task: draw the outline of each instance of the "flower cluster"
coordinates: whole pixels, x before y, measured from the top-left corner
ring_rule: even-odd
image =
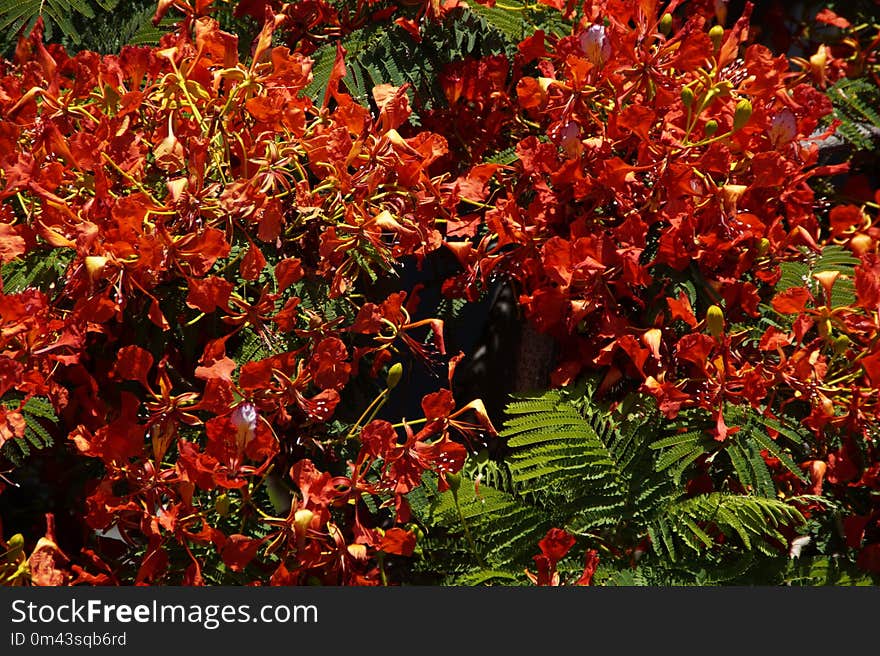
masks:
[[[848,72],[828,47],[796,63],[750,40],[750,6],[728,29],[702,9],[613,0],[543,4],[571,23],[564,37],[536,30],[506,55],[464,59],[437,74],[443,97],[411,124],[411,88],[377,85],[366,107],[346,87],[345,49],[338,45],[326,88],[311,98],[316,43],[377,21],[394,20],[417,40],[424,23],[463,10],[462,2],[362,3],[347,11],[325,2],[240,2],[236,12],[262,21],[248,61],[240,61],[238,37],[221,29],[207,2],[161,1],[155,19],[174,9],[184,17],[157,47],[126,47],[113,56],[43,43],[41,23],[19,41],[14,61],[0,65],[0,418],[0,445],[26,439],[29,400],[43,397],[52,403],[62,449],[88,473],[78,539],[62,553],[54,521],[30,557],[33,583],[214,583],[217,570],[247,584],[377,584],[388,582],[387,557],[412,557],[418,540],[408,498],[430,474],[442,494],[474,451],[497,433],[480,399],[455,399],[453,376],[461,354],[447,353],[444,322],[421,309],[418,290],[379,291],[405,258],[420,263],[433,253],[450,251],[459,269],[439,283],[446,298],[477,302],[499,275],[513,284],[526,319],[559,347],[550,383],[561,387],[598,372],[599,394],[612,399],[629,390],[650,395],[668,420],[690,411],[711,417],[709,435],[723,445],[737,439],[730,408],[749,407],[776,422],[808,429],[812,451],[796,463],[810,474],[809,486],[766,453],[767,464],[791,495],[813,495],[804,507],[818,512],[823,493],[841,501],[847,541],[869,571],[880,571],[880,508],[875,495],[852,500],[852,490],[880,490],[876,437],[880,410],[880,262],[876,210],[880,196],[819,211],[813,181],[847,169],[820,161],[820,143],[836,129],[826,88]],[[383,418],[381,412],[400,384],[404,365],[448,372],[422,399],[419,417]],[[541,543],[534,583],[559,584],[557,566],[575,539],[556,528]],[[25,579],[24,554],[12,547],[3,576]],[[599,557],[590,550],[581,583],[590,584]],[[844,260],[816,267],[830,246]],[[49,276],[20,270],[45,260]],[[802,265],[807,273],[789,285],[785,275]]]

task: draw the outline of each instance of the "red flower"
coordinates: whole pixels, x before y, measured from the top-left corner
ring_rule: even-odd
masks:
[[[557,528],[551,528],[538,545],[542,553],[533,557],[538,572],[534,574],[526,569],[526,574],[533,583],[539,586],[558,586],[563,584],[557,569],[558,562],[567,555],[571,548],[576,542],[575,538],[565,530]],[[588,550],[586,554],[585,567],[579,578],[575,581],[573,585],[586,586],[591,585],[593,577],[598,566],[599,559],[597,550]]]
[[[567,532],[561,529],[555,528],[551,528],[543,539],[539,543],[542,554],[555,563],[562,559],[576,542],[575,538]]]

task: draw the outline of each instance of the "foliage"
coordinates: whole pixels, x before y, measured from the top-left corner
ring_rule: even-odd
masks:
[[[553,527],[561,527],[592,545],[603,558],[600,578],[621,577],[635,558],[659,580],[682,582],[688,574],[692,583],[711,572],[718,578],[748,550],[778,564],[779,545],[788,543],[781,530],[791,530],[803,525],[804,519],[796,507],[758,489],[747,495],[724,492],[689,494],[679,484],[662,452],[684,434],[675,432],[678,426],[663,426],[649,400],[634,398],[627,407],[612,410],[596,405],[589,392],[580,399],[572,398],[570,393],[554,392],[510,403],[503,435],[512,449],[505,463],[488,462],[466,469],[459,486],[441,494],[435,489],[413,506],[426,530],[424,557],[433,569],[455,574],[446,583],[472,583],[515,578],[529,564],[535,544]],[[486,469],[506,472],[485,477]],[[461,554],[463,544],[474,551]]]
[[[797,19],[810,26],[802,55],[788,57],[757,41],[751,6],[728,18],[724,3],[604,1],[579,3],[246,2],[120,3],[53,0],[0,5],[0,24],[18,39],[0,68],[0,509],[5,530],[0,575],[9,584],[366,585],[421,583],[588,585],[872,583],[880,573],[880,394],[880,274],[877,183],[860,166],[876,149],[860,128],[875,122],[877,26],[824,9]],[[517,297],[516,314],[554,347],[547,388],[519,394],[498,418],[456,384],[468,355],[448,349],[474,309],[501,283]],[[16,485],[51,491],[76,507],[49,506],[49,493],[16,505]],[[842,160],[829,159],[821,147],[834,136],[855,148]],[[33,536],[34,514],[47,514],[45,536]],[[63,482],[42,475],[52,463],[64,470]],[[854,163],[841,194],[834,187]]]
[[[880,131],[880,115],[875,108],[880,104],[880,92],[876,86],[862,78],[842,78],[829,88],[828,94],[832,101],[835,111],[834,115],[840,122],[837,132],[858,149],[871,150]]]
[[[43,17],[46,21],[50,38],[57,27],[65,36],[77,44],[81,42],[81,36],[71,19],[74,14],[83,16],[89,19],[95,19],[95,5],[89,0],[28,0],[13,2],[9,0],[4,0],[0,5],[0,28],[15,32],[32,30],[37,19]],[[105,11],[110,11],[116,8],[119,0],[102,0],[97,4]]]
[[[5,402],[3,410],[5,421],[10,425],[12,424],[11,413],[18,413],[24,420],[24,430],[19,439],[6,439],[2,445],[3,449],[3,456],[16,466],[20,466],[25,458],[34,450],[39,450],[51,446],[54,440],[51,434],[43,423],[43,419],[54,424],[57,420],[54,410],[46,398],[32,397],[23,402],[16,405],[10,402]]]
[[[0,53],[10,54],[16,43],[16,35],[31,32],[38,18],[42,18],[48,40],[55,40],[77,49],[89,49],[101,52],[116,52],[124,45],[156,44],[171,23],[167,20],[162,27],[154,27],[151,22],[155,9],[155,3],[150,0],[133,0],[122,3],[117,0],[27,0],[21,3],[4,0],[0,4],[0,28],[4,29],[5,36],[0,41]]]

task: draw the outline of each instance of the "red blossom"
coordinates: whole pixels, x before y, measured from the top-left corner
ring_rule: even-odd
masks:
[[[551,528],[545,537],[540,541],[538,545],[543,555],[552,561],[557,562],[565,556],[576,541],[574,537],[562,529],[555,528]]]
[[[421,87],[376,84],[365,99],[355,97],[363,64],[345,61],[351,32],[392,21],[406,48],[422,42],[426,26],[469,8],[456,0],[335,6],[325,0],[238,2],[234,15],[255,18],[260,31],[251,45],[220,29],[210,0],[161,0],[153,19],[180,18],[158,46],[125,47],[117,54],[75,53],[45,42],[43,20],[21,37],[0,81],[0,444],[6,450],[44,433],[67,439],[69,448],[28,456],[48,472],[51,457],[78,474],[88,471],[82,517],[64,516],[91,546],[69,557],[59,548],[52,517],[28,559],[33,585],[207,582],[207,563],[220,559],[231,573],[274,584],[381,584],[392,572],[382,554],[418,557],[408,496],[433,473],[440,494],[455,492],[468,455],[486,445],[507,449],[481,400],[454,397],[451,323],[431,315],[432,287],[404,290],[395,275],[410,259],[422,270],[444,252],[452,263],[437,285],[446,298],[475,304],[501,279],[516,290],[518,315],[554,344],[548,386],[569,385],[588,374],[598,376],[600,397],[614,407],[631,389],[649,395],[668,421],[703,417],[717,453],[747,439],[747,427],[733,425],[731,409],[763,415],[779,449],[803,434],[800,478],[767,452],[766,463],[784,494],[832,495],[843,532],[838,546],[862,571],[878,573],[877,511],[860,491],[880,486],[875,430],[880,379],[877,193],[862,176],[851,179],[844,203],[821,210],[813,180],[842,173],[848,164],[820,165],[820,143],[838,129],[828,88],[876,69],[876,47],[843,16],[824,8],[814,18],[842,38],[792,59],[758,43],[749,2],[735,22],[723,3],[589,2],[576,17],[573,2],[540,0],[556,28],[527,35],[504,55],[470,56],[442,68],[433,82],[444,101],[426,103]],[[378,419],[409,390],[384,378],[390,364],[448,379],[420,392],[422,418]],[[686,494],[741,487],[732,458],[703,458],[681,476]],[[533,583],[563,585],[557,566],[578,541],[555,527],[538,544]],[[814,264],[832,243],[858,259],[783,289],[780,282],[802,259]],[[590,548],[577,585],[592,585],[600,557]],[[55,418],[35,416],[27,404],[49,399]],[[642,536],[623,552],[635,559],[650,543]],[[327,86],[316,93],[317,63],[326,64]],[[74,464],[83,457],[101,460],[85,469]]]

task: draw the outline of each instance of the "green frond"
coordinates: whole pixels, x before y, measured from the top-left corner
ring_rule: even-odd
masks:
[[[103,53],[118,52],[123,45],[155,45],[176,20],[171,15],[164,17],[159,26],[153,26],[151,20],[155,10],[155,0],[128,0],[124,4],[117,0],[24,0],[20,2],[12,0],[0,0],[0,27],[5,33],[0,39],[0,49],[9,56],[19,30],[30,30],[39,16],[43,16],[46,28],[45,37],[46,41],[60,42],[71,50],[87,49]]]
[[[243,363],[262,360],[284,351],[282,348],[273,348],[271,344],[254,330],[249,327],[246,327],[240,331],[242,341],[232,354],[236,362]]]
[[[611,587],[643,587],[649,584],[643,573],[639,570],[623,570],[613,571],[604,577],[600,567],[596,574],[596,579],[601,580],[604,586]]]
[[[77,13],[91,20],[95,15],[92,6],[85,0],[0,0],[0,30],[17,33],[21,29],[30,30],[40,15],[44,18],[47,37],[51,37],[54,28],[59,28],[64,35],[76,44],[80,43],[80,35],[70,18]]]
[[[386,83],[399,87],[408,82],[414,85],[419,82],[414,78],[421,73],[412,65],[400,69],[397,62],[407,60],[406,50],[411,42],[400,27],[371,25],[352,34],[340,43],[346,52],[346,74],[342,80],[342,84],[357,102],[368,106],[372,100],[372,90],[376,85]],[[313,80],[306,91],[315,99],[322,99],[336,57],[336,44],[329,44],[317,50],[313,56]]]
[[[684,430],[654,441],[649,445],[652,451],[660,451],[653,464],[655,471],[660,472],[666,471],[676,483],[680,483],[685,473],[700,457],[711,454],[718,449],[719,443],[710,438],[704,427],[693,429],[685,420],[683,424],[688,430]]]
[[[525,577],[521,574],[501,570],[485,569],[479,569],[457,577],[457,584],[463,586],[468,586],[472,587],[496,584],[510,586],[519,584],[523,586]]]
[[[450,491],[439,493],[434,478],[426,476],[420,493],[408,496],[412,510],[425,524],[446,532],[447,538],[436,546],[441,555],[449,551],[451,539],[458,549],[466,548],[469,552],[463,562],[483,563],[494,570],[513,571],[528,563],[537,543],[552,525],[553,516],[543,508],[518,495],[501,491],[485,485],[476,486],[473,480],[463,476],[461,485],[455,495]],[[476,554],[468,543],[468,533],[473,537]]]
[[[705,432],[702,430],[694,430],[690,431],[678,433],[658,440],[649,445],[651,449],[662,449],[679,445],[699,442],[705,439]]]
[[[345,305],[343,299],[329,299],[326,284],[316,283],[306,278],[291,286],[290,293],[300,299],[300,308],[312,311],[320,315],[327,321],[331,321],[345,314],[349,310],[349,306]]]
[[[511,411],[517,414],[505,422],[500,436],[507,439],[508,446],[511,450],[508,461],[513,481],[518,485],[527,484],[534,491],[560,495],[565,490],[576,490],[586,484],[597,501],[596,509],[604,509],[608,512],[621,506],[624,493],[622,473],[608,447],[600,438],[591,424],[570,404],[559,404],[557,393],[552,393],[545,398],[518,402]],[[597,520],[605,513],[599,512]]]
[[[667,557],[674,561],[678,554],[675,547],[680,545],[688,548],[698,554],[708,549],[718,547],[718,543],[709,533],[709,525],[728,538],[738,538],[747,549],[755,549],[767,555],[778,555],[780,546],[787,543],[779,528],[783,526],[796,526],[805,523],[803,515],[793,506],[780,500],[753,496],[712,493],[678,501],[670,506],[663,517],[659,518],[651,530],[654,551],[661,557]]]
[[[672,524],[672,529],[682,540],[685,544],[695,552],[700,553],[705,548],[711,547],[713,543],[713,539],[697,525],[693,518],[686,514],[677,517],[677,521]]]
[[[760,451],[751,440],[744,443],[741,439],[729,445],[725,451],[731,460],[739,480],[746,488],[763,497],[775,497],[776,490],[768,467],[762,457]]]
[[[738,582],[747,581],[751,578],[756,567],[760,562],[753,552],[749,551],[727,563],[716,566],[706,573],[705,579],[700,581],[701,585],[724,585]],[[763,580],[758,577],[757,581]]]
[[[540,413],[554,411],[563,401],[561,393],[555,390],[538,397],[528,397],[524,398],[518,397],[506,406],[505,412],[508,416],[512,416],[536,413]]]
[[[798,433],[796,429],[785,426],[775,419],[761,415],[759,421],[766,427],[782,436],[790,441],[793,447],[800,448],[806,445],[808,440],[807,436]]]
[[[34,250],[24,257],[17,258],[0,266],[0,277],[3,281],[3,290],[5,294],[14,294],[34,286],[45,292],[60,291],[59,281],[63,280],[64,274],[75,253],[72,249],[55,248],[47,251]]]
[[[875,586],[880,584],[880,576],[862,571],[844,558],[833,557],[803,557],[791,560],[788,569],[785,573],[783,583],[792,586]]]
[[[372,90],[378,84],[390,84],[397,87],[408,84],[413,113],[410,120],[415,126],[420,123],[419,113],[447,102],[437,76],[446,64],[469,57],[480,57],[503,52],[511,45],[503,35],[486,24],[479,16],[469,11],[452,12],[440,23],[429,22],[423,25],[421,40],[417,42],[404,30],[398,26],[370,25],[349,35],[340,43],[346,51],[346,74],[341,84],[362,105],[372,104]],[[313,55],[312,81],[307,89],[307,94],[319,102],[323,97],[336,55],[336,43],[321,46]]]
[[[43,397],[31,397],[24,406],[23,410],[26,416],[30,416],[47,419],[51,421],[57,421],[57,416],[50,401]]]
[[[629,496],[630,500],[629,505],[635,518],[642,524],[646,524],[661,511],[673,493],[672,480],[667,478],[659,478],[652,481],[645,481],[641,483],[634,480],[630,483]]]
[[[815,297],[821,299],[823,294],[820,283],[812,275],[826,271],[835,271],[840,274],[833,286],[831,298],[832,308],[848,305],[855,301],[855,289],[854,282],[855,268],[861,261],[841,246],[832,244],[824,247],[821,253],[817,255],[803,248],[803,260],[782,262],[780,266],[781,275],[776,287],[777,293],[793,287],[807,287]]]
[[[114,20],[109,16],[103,18],[100,24],[96,25],[90,38],[102,52],[115,52],[125,45],[137,46],[158,45],[161,38],[174,26],[176,21],[174,17],[170,15],[164,16],[158,25],[154,26],[152,22],[155,7],[151,3],[140,9],[132,8],[132,14],[124,21]]]
[[[653,400],[634,393],[612,409],[596,401],[591,385],[512,399],[499,437],[507,441],[508,452],[503,462],[467,463],[457,493],[432,491],[425,499],[414,493],[410,503],[421,524],[435,528],[427,544],[436,567],[440,553],[454,553],[470,565],[451,574],[450,581],[492,583],[498,571],[518,576],[537,552],[537,544],[550,527],[562,528],[590,543],[607,536],[634,549],[646,539],[651,546],[639,568],[645,581],[690,584],[711,584],[748,575],[752,567],[773,561],[777,575],[787,543],[783,529],[801,526],[806,521],[793,504],[780,500],[761,452],[786,454],[767,434],[769,423],[784,430],[778,439],[798,443],[798,432],[749,408],[732,407],[724,414],[737,429],[725,443],[717,442],[695,426],[705,422],[701,413],[689,413],[670,425],[659,421]],[[751,491],[747,494],[715,492],[684,498],[679,480],[691,462],[705,454],[719,481],[731,476]],[[609,584],[626,579],[614,572],[613,559],[604,561],[603,577]],[[748,559],[740,559],[738,548],[749,553]],[[784,466],[798,469],[790,457]],[[681,425],[692,428],[679,433]]]
[[[676,541],[674,540],[670,526],[665,517],[662,516],[657,519],[653,525],[648,527],[648,533],[652,543],[655,552],[659,554],[666,554],[671,561],[675,562],[677,558]]]
[[[699,434],[686,441],[681,442],[666,450],[658,459],[655,464],[657,471],[662,471],[676,464],[680,465],[683,463],[689,464],[697,458],[707,452],[707,444],[710,444],[705,434]],[[658,448],[657,444],[652,444],[651,448]]]
[[[570,418],[562,415],[538,417],[530,416],[530,421],[523,422],[524,425],[515,427],[508,423],[508,429],[513,428],[523,432],[514,434],[506,431],[501,436],[515,435],[508,441],[508,445],[514,448],[521,448],[539,445],[548,445],[554,442],[559,442],[555,448],[564,448],[574,440],[578,440],[582,437],[583,425],[570,425]]]
[[[845,274],[851,274],[853,267],[861,264],[861,260],[853,255],[852,252],[836,244],[832,244],[824,247],[814,265],[815,271],[835,270]]]
[[[765,449],[772,456],[779,460],[782,466],[786,468],[789,472],[798,478],[803,482],[808,482],[808,478],[786,452],[782,449],[778,443],[760,431],[756,431],[751,434],[752,439],[757,442],[761,449]]]
[[[526,7],[517,0],[506,0],[502,3],[497,3],[492,7],[474,2],[468,4],[469,10],[481,18],[487,26],[500,32],[513,42],[519,42],[525,37],[528,24],[525,19]]]
[[[312,80],[307,88],[308,95],[319,101],[323,98],[323,94],[329,81],[333,66],[335,61],[336,51],[335,47],[324,46],[311,55],[312,62]]]
[[[514,493],[516,489],[508,466],[502,462],[491,460],[487,460],[481,463],[471,457],[466,463],[464,470],[465,474],[476,483],[496,489],[503,492]]]
[[[837,129],[838,134],[858,149],[869,150],[875,146],[870,128],[880,130],[880,113],[876,109],[880,104],[880,90],[866,78],[843,78],[830,87],[827,92],[834,108],[833,117],[841,121]]]
[[[650,518],[674,499],[674,489],[668,476],[654,472],[648,445],[653,437],[653,427],[659,425],[645,408],[634,406],[629,414],[609,414],[608,409],[594,404],[577,389],[516,398],[509,405],[500,439],[506,439],[509,451],[503,463],[486,462],[466,465],[458,492],[436,493],[429,503],[416,492],[410,504],[425,525],[443,526],[456,539],[455,548],[460,549],[469,532],[478,550],[470,557],[485,568],[517,573],[530,565],[538,543],[550,527],[562,527],[577,535],[587,535],[599,530],[614,530],[625,525],[629,532],[644,531]],[[436,550],[448,548],[441,539],[435,546]]]
[[[788,453],[796,454],[805,448],[807,438],[801,435],[794,429],[784,426],[778,421],[761,413],[750,406],[728,406],[725,417],[729,425],[737,426],[739,430],[733,434],[732,443],[725,449],[738,475],[740,482],[756,491],[763,496],[773,497],[777,493],[769,471],[761,454],[761,450],[778,459],[783,467],[802,481],[807,483],[807,477]],[[769,431],[774,431],[784,440],[788,442],[787,449],[769,436]]]
[[[41,2],[38,0],[26,0],[22,1],[14,0],[0,0],[0,29],[16,32],[26,23],[32,23],[39,15]]]
[[[468,308],[469,303],[466,299],[460,298],[451,298],[443,297],[438,303],[435,315],[449,325],[462,319],[464,313]]]
[[[801,287],[809,284],[810,278],[810,267],[805,263],[801,261],[792,261],[788,262],[781,262],[780,267],[781,274],[775,288],[779,292],[795,287]]]
[[[72,14],[77,13],[82,14],[85,18],[94,19],[94,13],[88,5],[76,0],[45,0],[42,9],[42,14],[47,23],[53,23],[60,29],[64,36],[71,40],[75,44],[81,43],[81,36],[72,20]],[[83,12],[83,9],[87,9],[88,13]]]
[[[511,147],[485,158],[485,161],[489,163],[495,163],[505,165],[509,165],[516,161],[517,158],[514,147]]]
[[[57,422],[57,416],[51,403],[45,397],[31,397],[20,410],[24,418],[26,427],[23,439],[10,439],[4,444],[0,453],[15,466],[20,466],[33,450],[41,450],[52,446],[54,442],[52,435],[44,424],[44,422],[53,424]],[[2,402],[8,409],[18,409],[19,401],[12,399]]]

